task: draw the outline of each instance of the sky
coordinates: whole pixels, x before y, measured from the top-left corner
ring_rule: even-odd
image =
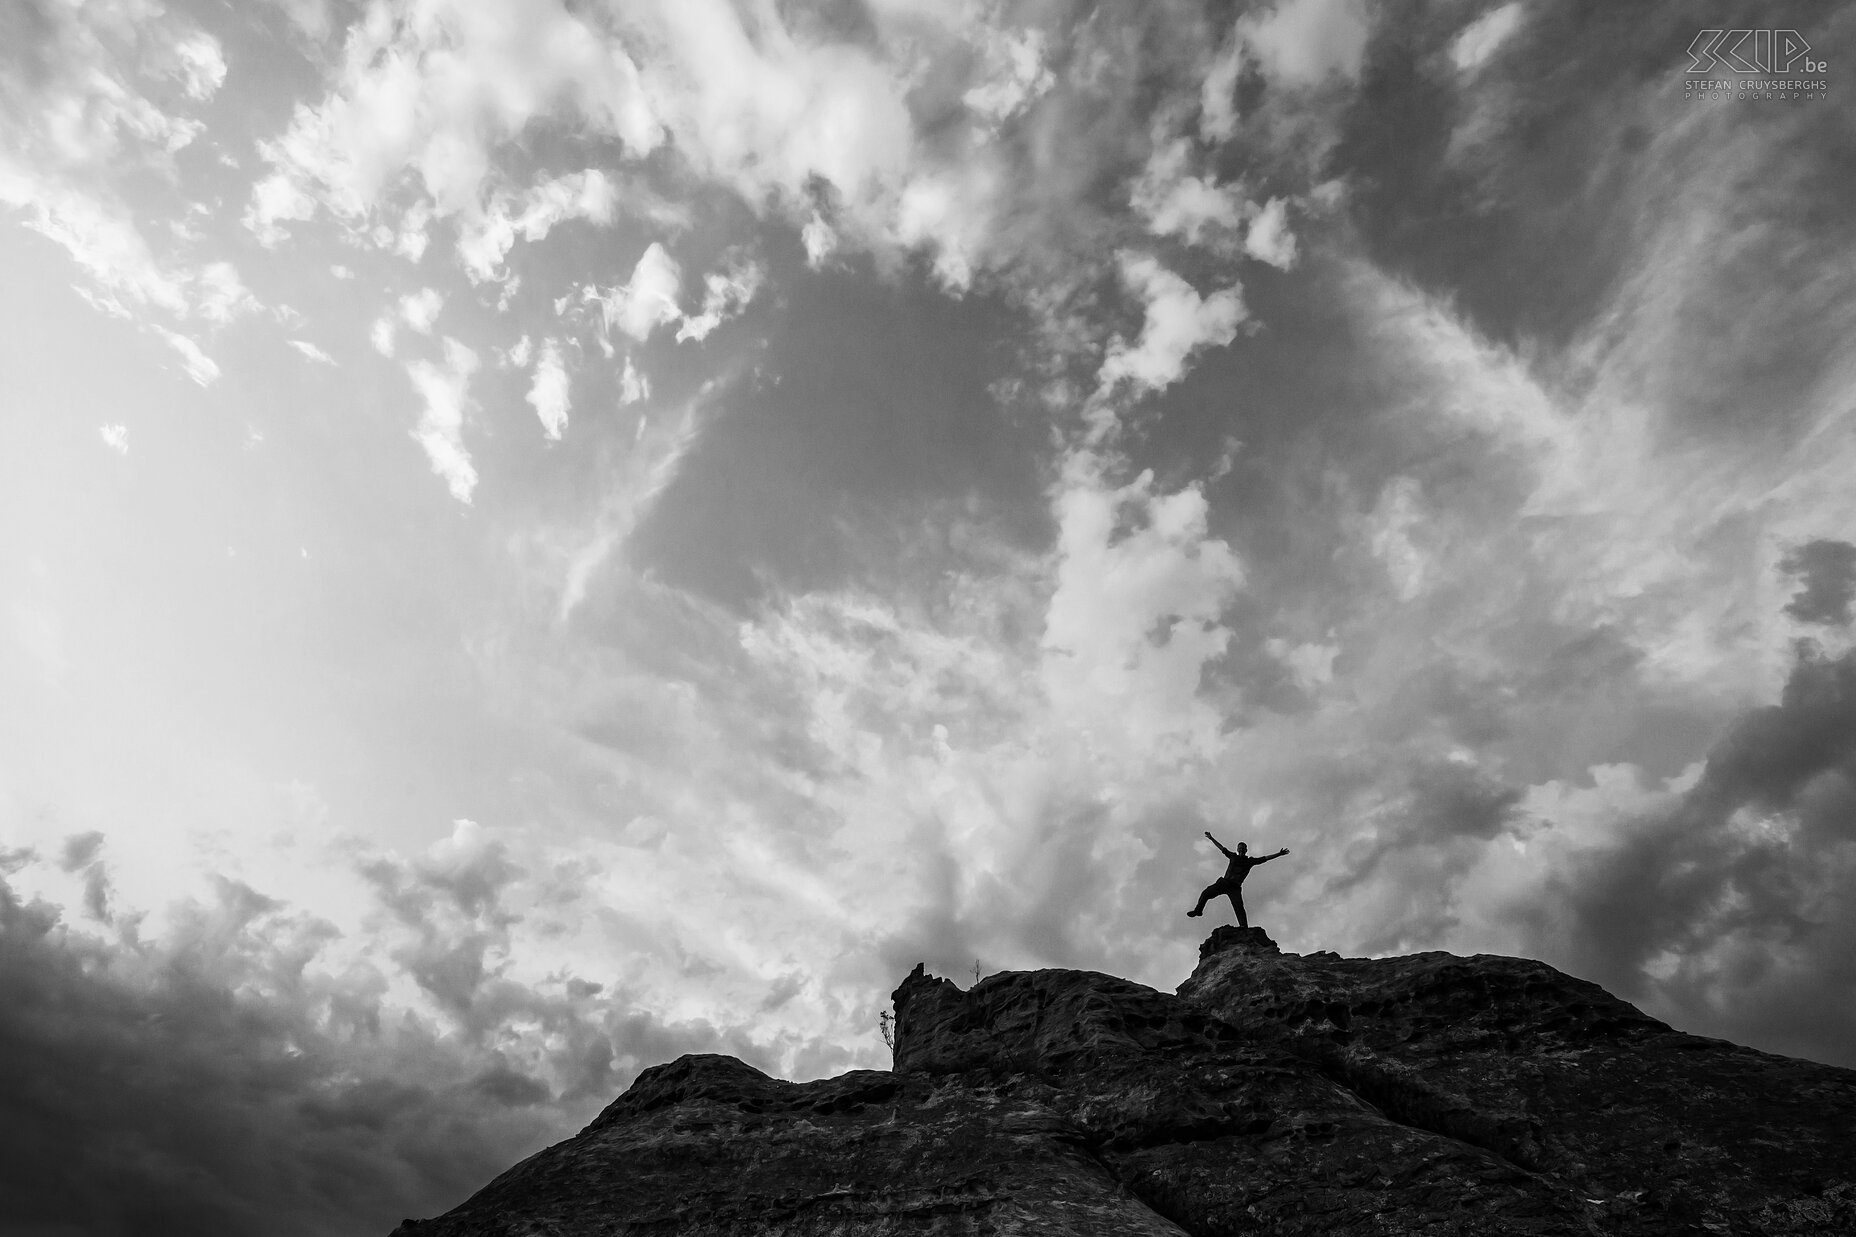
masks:
[[[1856,113],[1843,105],[1856,10],[1827,5],[1315,0],[1085,5],[1057,0],[17,0],[0,7],[0,1169],[9,1235],[351,1234],[446,1210],[520,1157],[574,1132],[649,1064],[717,1051],[800,1081],[889,1064],[877,1017],[916,961],[945,976],[1075,966],[1175,987],[1209,924],[1183,914],[1223,864],[1202,834],[1291,854],[1250,877],[1249,912],[1288,951],[1528,955],[1597,982],[1683,1030],[1856,1067],[1856,223]],[[1793,31],[1791,76],[1737,70],[1763,43],[1698,35],[1756,27]]]

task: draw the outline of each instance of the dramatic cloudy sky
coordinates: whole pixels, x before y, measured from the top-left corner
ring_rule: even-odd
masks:
[[[1856,1066],[1856,255],[1855,10],[1820,5],[1304,0],[1238,5],[959,0],[9,0],[0,13],[0,1208],[20,1234],[350,1234],[445,1209],[516,1158],[575,1129],[649,1063],[718,1050],[801,1080],[887,1062],[876,1019],[905,970],[1088,966],[1172,988],[1208,924],[1182,913],[1220,866],[1200,832],[1293,854],[1252,877],[1252,913],[1290,950],[1524,953],[1595,980],[1684,1029]],[[1687,50],[1703,27],[1796,26],[1829,97],[1753,99],[1694,89]]]

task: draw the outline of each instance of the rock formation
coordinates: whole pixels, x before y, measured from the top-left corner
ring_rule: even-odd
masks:
[[[916,969],[897,990],[894,1067],[799,1085],[774,1079],[733,1058],[705,1054],[648,1069],[580,1134],[523,1161],[444,1217],[403,1223],[394,1237],[579,1237],[583,1235],[1194,1234],[1856,1234],[1856,1073],[1677,1032],[1595,986],[1528,959],[1431,953],[1380,960],[1285,954],[1259,929],[1220,928],[1202,945],[1200,965],[1174,996],[1105,974],[1057,970],[994,974],[967,991]]]

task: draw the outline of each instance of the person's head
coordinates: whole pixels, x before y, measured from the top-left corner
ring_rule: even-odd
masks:
[[[1236,853],[1243,854],[1247,852],[1247,844],[1240,841],[1236,847]]]

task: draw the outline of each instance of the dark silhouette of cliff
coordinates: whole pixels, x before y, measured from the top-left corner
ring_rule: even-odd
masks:
[[[395,1237],[580,1237],[595,1234],[1320,1234],[1856,1234],[1856,1073],[1677,1032],[1595,986],[1532,960],[1433,953],[1377,960],[1285,954],[1259,929],[1225,928],[1205,940],[1196,971],[1172,995],[1105,974],[1058,970],[994,974],[967,991],[916,969],[896,991],[895,1066],[801,1085],[773,1079],[729,1056],[690,1056],[647,1070],[581,1133],[516,1165],[444,1217],[402,1224]]]

